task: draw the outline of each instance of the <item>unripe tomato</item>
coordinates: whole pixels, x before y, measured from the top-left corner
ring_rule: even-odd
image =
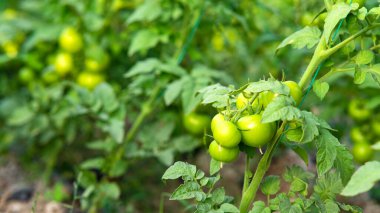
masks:
[[[265,109],[273,100],[275,98],[279,95],[277,94],[276,94],[271,91],[265,91],[260,94],[260,101]]]
[[[214,124],[214,128],[212,130],[214,139],[222,146],[229,148],[237,146],[240,143],[241,137],[240,131],[238,129],[235,124],[230,121],[220,120],[219,120]]]
[[[352,153],[355,161],[362,164],[372,159],[374,152],[371,146],[367,143],[361,143],[359,144],[354,144],[353,148],[352,149]]]
[[[19,48],[18,44],[12,41],[9,41],[2,44],[2,45],[4,52],[9,58],[13,58],[17,56],[18,54],[18,48]]]
[[[59,53],[56,57],[54,62],[54,66],[56,71],[59,75],[64,76],[70,72],[73,68],[73,60],[71,54],[67,53]]]
[[[193,112],[186,115],[184,115],[183,122],[185,129],[189,132],[195,135],[200,135],[204,133],[204,130],[209,128],[210,124],[210,118],[206,115],[200,114]]]
[[[214,33],[213,37],[212,35],[211,43],[214,49],[214,50],[218,51],[222,51],[224,48],[224,39],[222,34],[218,32],[219,33]]]
[[[236,160],[239,154],[239,149],[236,145],[236,147],[227,148],[220,145],[214,140],[215,141],[212,141],[209,147],[209,152],[211,157],[216,160],[222,162],[228,163],[232,162]]]
[[[44,72],[42,76],[43,81],[48,84],[50,84],[54,83],[58,81],[59,77],[57,73],[52,71],[46,71],[48,72]]]
[[[297,106],[299,105],[302,99],[303,94],[302,90],[296,82],[292,81],[284,81],[286,82],[282,82],[290,89],[290,94],[295,101]]]
[[[81,50],[81,49],[83,45],[82,39],[77,30],[71,27],[66,27],[68,28],[64,29],[59,38],[59,43],[61,48],[69,52],[73,53],[78,51]]]
[[[275,132],[275,124],[273,123],[263,123],[261,122],[262,116],[258,114],[254,115],[251,115],[242,117],[238,120],[237,125],[242,135],[242,139],[245,144],[249,146],[256,147],[261,147],[267,143],[271,140]]]
[[[352,118],[357,121],[363,121],[368,119],[371,115],[372,114],[370,109],[366,108],[364,100],[356,99],[354,99],[350,101],[348,108],[348,112],[351,117]]]
[[[366,137],[363,133],[359,127],[353,127],[350,132],[350,136],[352,141],[354,142],[352,143],[366,143],[367,141]]]
[[[34,71],[27,67],[25,67],[21,69],[18,76],[21,82],[25,83],[29,83],[29,82],[33,81],[34,77]]]
[[[95,87],[104,81],[104,77],[98,74],[86,72],[82,72],[78,75],[77,82],[78,84],[90,90],[94,89]]]
[[[107,53],[103,48],[99,46],[93,45],[86,49],[86,59],[85,61],[86,71],[95,72],[99,72],[105,69],[107,66],[109,62],[109,57]]]
[[[359,4],[359,8],[364,6],[364,5],[366,2],[366,0],[352,0],[352,4],[355,3]],[[350,4],[351,0],[346,0],[346,3],[349,4]]]
[[[6,20],[12,20],[16,18],[17,18],[18,14],[18,12],[17,11],[13,9],[8,8],[3,11],[2,12],[1,16]]]
[[[316,25],[313,23],[314,17],[314,15],[308,12],[306,13],[304,13],[301,17],[301,23],[303,26],[307,26]]]
[[[107,65],[108,63],[108,58],[107,61],[100,61],[93,59],[89,58],[85,60],[85,62],[86,70],[92,72],[99,72],[103,70]]]
[[[371,128],[375,135],[376,134],[378,136],[380,136],[380,120],[377,119],[380,119],[380,116],[376,116],[372,121],[371,124]]]
[[[220,113],[216,114],[212,119],[211,124],[211,130],[214,131],[216,125],[221,122],[224,121],[225,121],[224,115]]]
[[[243,93],[240,93],[237,97],[236,101],[236,105],[237,109],[243,109],[247,105],[249,100],[245,97]],[[260,95],[253,101],[252,106],[255,109],[259,107],[259,97]]]

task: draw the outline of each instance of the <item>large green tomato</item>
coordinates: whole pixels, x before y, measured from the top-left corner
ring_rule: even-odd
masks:
[[[210,124],[210,118],[206,115],[200,114],[193,112],[186,115],[184,115],[183,122],[185,129],[192,134],[196,135],[200,135],[204,133],[204,130],[209,128]]]
[[[224,115],[220,113],[216,114],[212,119],[211,124],[211,128],[212,132],[214,130],[216,125],[222,121],[225,121]]]
[[[59,43],[61,48],[71,53],[77,52],[82,49],[83,43],[82,38],[75,28],[70,27],[66,27],[68,28],[64,29],[59,38]]]
[[[273,123],[263,123],[261,122],[262,116],[258,114],[254,115],[245,116],[239,119],[237,123],[238,128],[241,130],[242,138],[243,141],[246,145],[254,147],[261,147],[267,143],[271,140],[275,132],[275,124]]]
[[[215,141],[212,141],[209,147],[209,152],[211,157],[216,160],[222,162],[228,163],[233,161],[236,160],[239,154],[239,148],[237,147],[227,148],[220,145],[214,140]]]
[[[354,144],[353,148],[352,149],[352,153],[355,161],[362,164],[372,159],[374,152],[371,146],[367,143],[361,143],[359,144]]]
[[[212,130],[214,139],[221,145],[227,148],[230,148],[235,147],[239,144],[241,140],[241,136],[240,132],[236,126],[235,124],[230,121],[221,120],[217,120],[219,121],[216,121]]]
[[[352,141],[354,142],[352,143],[366,143],[367,141],[366,137],[363,133],[359,127],[353,127],[350,132],[350,136]]]
[[[365,107],[365,101],[363,100],[358,99],[354,99],[350,101],[348,108],[348,112],[349,114],[354,120],[361,121],[367,120],[371,115],[372,114],[371,110]]]
[[[73,64],[73,60],[71,54],[67,53],[59,53],[56,57],[54,62],[54,66],[56,71],[59,75],[64,76],[70,72],[71,72],[74,66]]]
[[[292,81],[284,81],[286,82],[282,82],[290,89],[290,94],[295,101],[297,106],[299,105],[302,99],[303,94],[302,90],[296,82]]]

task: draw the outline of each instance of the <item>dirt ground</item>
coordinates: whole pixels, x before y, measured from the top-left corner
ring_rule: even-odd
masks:
[[[43,195],[47,189],[42,186],[41,181],[37,180],[31,180],[29,176],[19,166],[16,159],[9,158],[0,162],[0,213],[28,213],[32,212],[39,213],[65,213],[70,211],[65,206],[56,202],[46,200]],[[222,171],[222,178],[220,185],[224,185],[228,195],[236,196],[240,196],[243,179],[244,165],[244,159],[240,158],[235,164],[226,164]],[[280,158],[274,159],[272,165],[269,170],[268,174],[279,175],[284,172],[287,166],[295,164],[299,165],[305,168],[305,164],[292,152],[288,151],[285,155]],[[362,207],[365,213],[380,213],[380,205],[370,200],[367,194],[363,194],[352,199],[342,201]],[[152,197],[158,198],[152,204],[158,208],[162,191],[160,188],[164,188],[168,192],[173,191],[175,187],[180,183],[174,181],[151,191],[153,193]],[[209,156],[205,152],[200,152],[193,163],[203,170],[208,171]],[[165,212],[179,213],[181,208],[178,202],[170,201],[166,198],[165,203]],[[266,200],[263,195],[259,195],[258,199]],[[286,192],[286,185],[282,184],[284,186],[282,190]],[[309,164],[309,170],[314,167]],[[75,210],[74,213],[79,213],[79,210]],[[137,210],[135,212],[144,212]]]

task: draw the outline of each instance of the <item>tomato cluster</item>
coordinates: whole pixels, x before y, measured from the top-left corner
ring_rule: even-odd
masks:
[[[236,96],[236,110],[237,114],[231,111],[225,110],[215,115],[211,122],[211,128],[214,140],[211,143],[209,147],[209,152],[212,158],[221,162],[231,162],[237,159],[239,152],[239,146],[241,142],[246,146],[256,148],[261,148],[271,141],[276,132],[277,124],[273,122],[271,123],[262,123],[262,112],[278,95],[270,91],[265,91],[260,93],[255,96],[244,91]],[[295,100],[296,104],[299,104],[302,98],[302,91],[298,84],[292,81],[287,81],[282,83],[290,89],[290,96]]]
[[[32,66],[26,65],[20,68],[18,74],[18,78],[21,83],[30,86],[40,79],[46,84],[52,84],[62,79],[70,79],[75,81],[81,86],[91,90],[105,80],[102,71],[107,68],[109,61],[109,57],[106,51],[101,47],[97,45],[86,45],[86,43],[83,35],[77,28],[68,25],[67,27],[63,28],[55,42],[58,44],[58,51],[55,47],[49,50],[50,46],[36,45],[35,50],[41,54],[39,55],[46,55],[46,64],[42,65],[45,67],[40,75]],[[21,57],[20,51],[22,45],[27,42],[23,33],[19,33],[15,38],[0,42],[0,51],[4,53],[10,60],[17,57]],[[2,18],[13,19],[18,16],[18,12],[14,10],[8,9],[1,14]],[[41,60],[38,62],[40,65]]]
[[[373,110],[369,109],[366,104],[366,101],[361,99],[354,99],[349,102],[348,108],[348,112],[351,118],[355,121],[355,125],[351,128],[350,133],[350,138],[353,143],[352,150],[351,150],[355,161],[361,164],[371,160],[374,156],[375,152],[371,146],[373,144],[380,141],[380,114],[374,115]]]

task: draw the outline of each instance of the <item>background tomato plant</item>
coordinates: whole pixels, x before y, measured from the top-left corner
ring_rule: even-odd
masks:
[[[69,0],[25,0],[11,1],[0,1],[0,148],[1,158],[5,161],[15,156],[24,169],[32,173],[33,179],[41,179],[52,191],[60,191],[60,184],[53,178],[55,174],[69,183],[72,192],[65,196],[50,196],[58,200],[90,212],[105,211],[115,211],[126,208],[132,211],[152,212],[158,208],[164,186],[159,178],[167,167],[177,160],[187,160],[192,161],[212,143],[210,121],[217,110],[201,104],[203,98],[197,94],[202,89],[215,83],[238,86],[270,75],[277,79],[291,79],[297,81],[305,69],[313,51],[308,48],[294,51],[287,47],[277,52],[277,47],[290,34],[305,27],[323,28],[326,12],[323,1],[278,0],[237,1],[129,0],[83,0],[79,1]],[[363,36],[341,50],[332,58],[325,61],[320,80],[312,90],[320,91],[309,95],[305,107],[327,120],[339,131],[333,132],[351,147],[350,130],[356,127],[367,136],[365,145],[371,145],[374,153],[371,160],[379,159],[376,145],[379,128],[374,115],[366,118],[362,111],[350,110],[348,99],[366,100],[365,106],[372,115],[378,111],[378,85],[370,74],[366,75],[359,71],[352,72],[352,66],[357,67],[375,64],[378,59],[378,30],[373,30],[371,36]],[[363,12],[347,15],[341,39],[358,30],[364,24],[355,21]],[[378,2],[369,0],[365,3],[368,9],[378,6]],[[159,192],[151,194],[148,184]],[[296,90],[291,96],[300,101]],[[338,64],[350,58],[350,64]],[[322,102],[317,101],[329,91]],[[373,10],[372,20],[378,12]]]

